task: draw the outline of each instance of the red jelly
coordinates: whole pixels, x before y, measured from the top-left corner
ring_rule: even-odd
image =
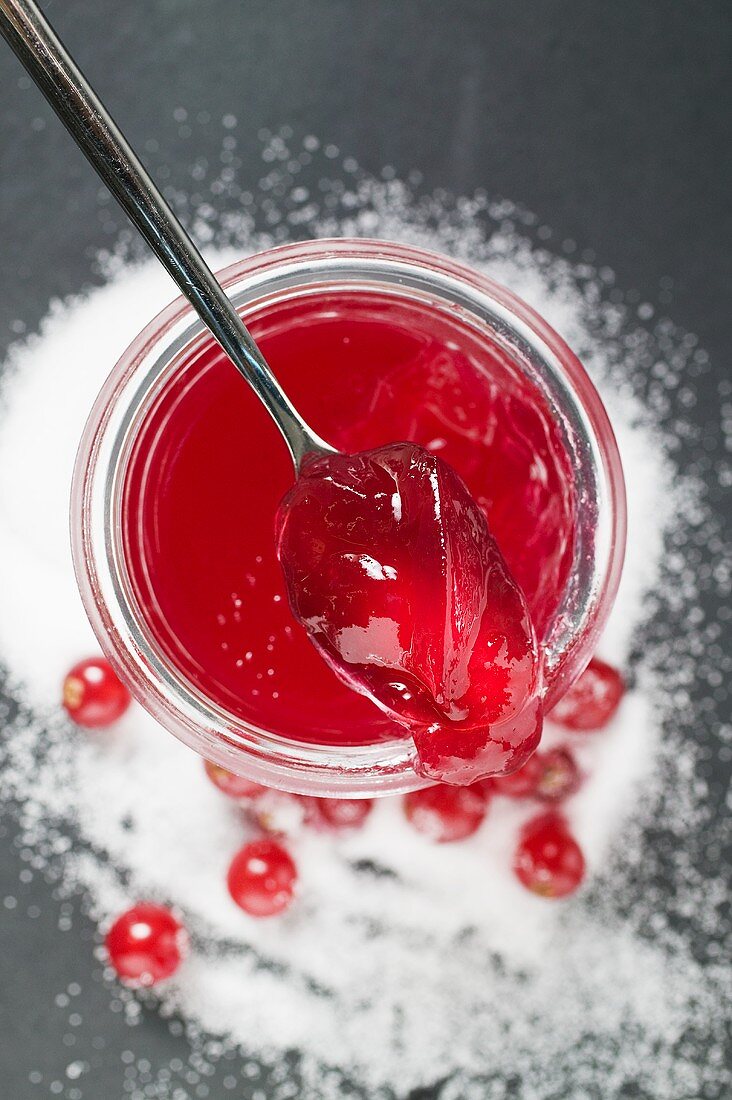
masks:
[[[278,519],[278,549],[292,610],[327,663],[348,686],[369,696],[383,711],[413,731],[424,775],[462,782],[517,768],[536,746],[542,723],[536,699],[540,684],[537,644],[526,603],[488,529],[486,517],[455,473],[441,458],[411,443],[396,443],[367,453],[329,455],[311,459],[282,503]]]
[[[241,720],[293,740],[352,745],[405,736],[389,715],[339,680],[325,664],[291,614],[274,545],[276,508],[295,480],[285,444],[264,409],[212,341],[202,343],[159,394],[132,446],[123,491],[125,565],[140,616],[158,646],[190,685]],[[574,530],[572,477],[560,432],[544,400],[498,345],[492,347],[456,314],[381,292],[332,289],[269,305],[247,322],[289,396],[315,430],[339,449],[351,454],[407,439],[445,460],[462,478],[486,519],[507,569],[522,592],[539,638],[561,599],[572,557]],[[516,745],[533,743],[539,714],[520,703],[532,692],[529,673],[508,707],[522,723],[498,741],[488,770],[517,766]],[[451,742],[442,743],[425,727],[420,752],[426,774],[441,774],[445,759],[454,757],[457,780],[464,764]],[[484,727],[458,731],[467,758],[486,747]],[[410,590],[419,590],[419,561],[411,564]],[[461,707],[464,694],[455,688],[443,705]],[[525,646],[529,637],[521,608],[519,633]],[[435,541],[436,528],[425,527],[425,537]],[[518,599],[506,581],[506,598]]]

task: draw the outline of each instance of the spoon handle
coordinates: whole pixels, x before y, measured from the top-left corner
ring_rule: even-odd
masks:
[[[238,370],[261,399],[285,438],[297,470],[305,454],[332,452],[332,448],[316,435],[297,413],[272,373],[250,333],[193,242],[164,199],[137,156],[33,0],[0,0],[0,31],[102,179]]]

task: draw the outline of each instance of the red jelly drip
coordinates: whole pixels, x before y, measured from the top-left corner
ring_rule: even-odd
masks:
[[[161,392],[133,446],[124,486],[123,517],[126,563],[131,586],[150,633],[183,677],[206,697],[243,720],[295,740],[359,745],[405,734],[367,698],[350,690],[332,674],[292,618],[275,549],[274,528],[277,506],[295,480],[286,448],[265,410],[213,342],[207,339],[183,361],[171,382]],[[374,448],[401,439],[413,440],[442,457],[457,471],[482,509],[513,577],[524,593],[539,638],[561,599],[571,561],[575,507],[568,459],[550,411],[504,352],[458,320],[422,303],[366,291],[315,293],[297,301],[269,304],[247,322],[294,404],[321,435],[345,453]]]
[[[325,660],[349,687],[369,696],[383,711],[413,731],[424,775],[464,782],[517,768],[537,745],[541,719],[534,701],[540,686],[537,644],[525,599],[510,575],[484,515],[454,471],[441,458],[412,443],[395,444],[355,455],[329,455],[310,460],[282,503],[278,519],[278,550],[293,613]],[[531,718],[521,717],[531,705]]]

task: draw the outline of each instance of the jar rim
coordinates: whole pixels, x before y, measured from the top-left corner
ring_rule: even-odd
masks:
[[[234,717],[185,683],[136,617],[124,585],[118,514],[120,477],[132,438],[153,392],[180,359],[189,355],[195,342],[211,338],[187,301],[178,297],[149,322],[118,360],[90,412],[77,455],[71,493],[71,529],[74,566],[83,604],[104,652],[143,706],[173,734],[211,761],[263,784],[308,794],[359,796],[406,791],[426,784],[413,768],[414,748],[410,737],[356,746],[294,742]],[[550,672],[547,704],[555,701],[589,661],[613,602],[620,579],[625,543],[625,499],[622,469],[613,430],[596,389],[576,356],[540,315],[514,293],[482,273],[438,253],[381,240],[336,238],[286,244],[242,259],[220,271],[218,277],[240,310],[258,308],[273,295],[293,294],[307,286],[364,282],[402,293],[435,295],[456,310],[466,310],[494,340],[503,340],[532,367],[531,380],[547,388],[566,424],[583,524],[569,583],[578,586],[578,570],[583,570],[579,612],[567,595],[555,618],[546,649]]]

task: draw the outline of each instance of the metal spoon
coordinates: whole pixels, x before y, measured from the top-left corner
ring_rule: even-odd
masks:
[[[304,421],[281,388],[245,325],[192,241],[149,176],[137,156],[33,0],[0,0],[0,31],[102,179],[225,352],[266,407],[284,437],[297,472],[305,455],[335,453]]]

